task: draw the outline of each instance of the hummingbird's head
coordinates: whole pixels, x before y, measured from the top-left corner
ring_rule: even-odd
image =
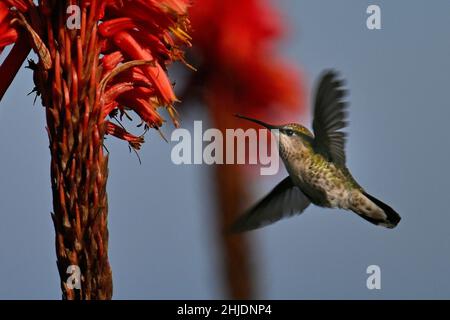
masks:
[[[302,150],[310,148],[313,138],[313,134],[305,127],[299,124],[292,123],[279,126],[277,128],[279,131],[279,141],[280,153],[283,159],[288,158],[292,155],[298,154]]]
[[[305,148],[309,149],[314,138],[313,134],[305,127],[299,124],[294,123],[282,125],[271,125],[255,119],[250,118],[240,115],[236,115],[237,117],[248,120],[263,126],[275,133],[279,139],[280,153],[283,159],[289,157],[289,155],[297,153]]]

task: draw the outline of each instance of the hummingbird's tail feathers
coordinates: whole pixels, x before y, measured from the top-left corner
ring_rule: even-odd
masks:
[[[380,209],[385,213],[382,216],[378,215],[378,216],[373,213],[373,210],[370,210],[370,206],[366,206],[365,209],[356,211],[361,217],[370,222],[374,224],[386,227],[391,229],[397,226],[401,219],[400,215],[391,207],[380,200],[376,198],[365,192],[362,194]]]
[[[300,213],[310,204],[310,200],[303,193],[298,187],[293,184],[291,178],[288,176],[275,187],[271,192],[252,208],[236,220],[231,226],[228,231],[231,233],[237,233],[244,232],[260,228],[273,223],[281,219]]]

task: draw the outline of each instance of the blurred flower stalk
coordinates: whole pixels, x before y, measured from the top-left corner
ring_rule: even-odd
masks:
[[[7,45],[14,45],[0,67],[0,100],[32,48],[38,56],[38,61],[29,61],[28,67],[32,70],[36,93],[40,95],[45,108],[51,156],[51,182],[53,194],[53,219],[56,235],[55,239],[58,268],[61,280],[63,299],[110,299],[112,295],[112,274],[108,259],[108,236],[107,221],[108,207],[106,189],[108,174],[108,156],[103,145],[105,135],[111,135],[128,142],[131,149],[138,150],[144,141],[143,135],[134,135],[127,131],[121,122],[123,116],[129,117],[129,112],[134,111],[142,121],[143,133],[152,128],[157,130],[165,122],[157,109],[161,107],[166,108],[174,125],[178,125],[177,115],[173,106],[177,99],[166,71],[166,66],[173,61],[183,59],[182,45],[190,45],[189,24],[187,17],[188,0],[40,0],[37,4],[30,0],[0,0],[0,54]],[[72,265],[80,266],[81,274],[81,290],[75,290],[66,283],[68,268]],[[75,4],[80,10],[80,28],[71,29],[67,27],[67,7]]]
[[[199,70],[191,76],[183,98],[199,99],[204,103],[214,126],[224,132],[226,128],[249,125],[233,117],[233,113],[240,113],[275,123],[282,121],[291,121],[302,112],[304,104],[304,94],[302,89],[300,72],[277,53],[277,42],[284,36],[286,29],[276,9],[265,0],[240,0],[238,6],[236,1],[210,0],[196,0],[189,13],[192,22],[194,45],[189,59]],[[255,276],[258,272],[254,259],[253,245],[248,237],[243,235],[231,236],[223,232],[236,218],[248,204],[249,188],[247,167],[236,165],[216,165],[214,178],[218,204],[217,227],[219,234],[220,245],[223,250],[224,283],[231,298],[246,299],[255,297],[256,291]]]

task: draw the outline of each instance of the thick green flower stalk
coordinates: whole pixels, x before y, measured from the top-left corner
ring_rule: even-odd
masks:
[[[0,99],[32,46],[39,58],[38,62],[29,61],[29,66],[34,72],[35,91],[40,95],[45,108],[51,156],[51,182],[53,194],[53,219],[56,235],[56,252],[63,299],[110,299],[112,295],[112,274],[108,258],[108,206],[106,189],[108,174],[108,155],[105,151],[104,142],[105,135],[113,135],[128,142],[131,148],[138,149],[144,141],[143,136],[132,135],[121,124],[118,118],[133,111],[141,118],[145,131],[151,128],[158,129],[164,121],[157,111],[159,107],[166,107],[173,121],[177,125],[176,115],[173,105],[177,100],[166,72],[166,64],[183,57],[183,52],[179,48],[179,44],[189,44],[187,12],[187,2],[183,0],[97,0],[42,0],[35,4],[30,0],[2,0],[0,4],[0,29],[8,31],[0,34],[0,53],[6,45],[16,43],[0,69],[3,79],[0,83]],[[66,279],[71,266],[77,266],[81,272],[79,289]],[[77,11],[79,19],[78,27],[69,27],[68,19],[77,19]]]

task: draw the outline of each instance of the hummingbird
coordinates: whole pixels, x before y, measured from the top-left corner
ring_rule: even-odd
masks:
[[[348,104],[345,100],[346,92],[344,88],[344,82],[333,69],[322,73],[317,86],[314,102],[312,132],[302,125],[294,123],[279,125],[273,125],[238,114],[236,116],[258,124],[272,131],[279,143],[279,153],[289,175],[283,180],[265,197],[235,221],[231,228],[231,232],[245,232],[271,224],[281,219],[302,213],[311,203],[320,207],[331,208],[339,208],[351,211],[373,224],[389,228],[395,228],[401,219],[397,212],[388,205],[369,194],[357,183],[346,166],[345,146],[347,134],[341,130],[347,126],[347,112]]]

